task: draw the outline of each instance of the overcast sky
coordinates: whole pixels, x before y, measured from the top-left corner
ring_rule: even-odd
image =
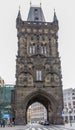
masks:
[[[54,8],[55,8],[58,20],[59,20],[59,34],[58,32],[59,37],[58,41],[59,45],[59,55],[61,58],[62,79],[63,88],[75,88],[75,0],[31,0],[33,6],[34,5],[40,5],[40,1],[42,3],[42,7],[46,21],[51,22],[53,19]],[[15,84],[16,79],[15,78],[16,64],[17,46],[17,37],[16,22],[16,18],[18,13],[19,7],[20,5],[22,18],[24,20],[28,19],[27,18],[28,13],[30,6],[30,0],[0,0],[0,75],[4,80],[6,84]]]

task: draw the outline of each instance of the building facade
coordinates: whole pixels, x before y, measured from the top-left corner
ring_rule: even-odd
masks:
[[[45,19],[41,6],[37,7],[33,6],[30,6],[30,8],[28,16],[27,21],[23,21],[22,19],[20,9],[16,20],[16,24],[18,41],[18,50],[16,62],[16,82],[15,89],[13,93],[13,99],[12,106],[12,110],[15,116],[15,121],[19,123],[19,124],[23,124],[27,123],[27,110],[29,107],[31,105],[36,102],[43,104],[47,111],[47,120],[51,123],[57,124],[61,124],[63,123],[63,119],[61,114],[63,107],[63,101],[62,84],[61,65],[61,63],[58,50],[58,32],[59,28],[58,21],[56,14],[56,13],[54,10],[53,22],[46,22]]]
[[[63,92],[64,108],[64,120],[67,120],[69,122],[71,120],[75,122],[75,89],[69,88],[70,89],[65,89]]]
[[[9,84],[5,84],[1,86],[0,89],[0,118],[7,118],[9,117],[7,116],[12,117],[11,110],[11,92],[14,88],[14,85]]]
[[[47,111],[45,107],[41,104],[37,102],[35,104],[34,102],[31,106],[31,122],[42,122],[47,121]]]

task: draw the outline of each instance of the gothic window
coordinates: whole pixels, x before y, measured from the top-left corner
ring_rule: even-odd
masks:
[[[44,54],[44,50],[42,45],[41,48],[41,54]]]
[[[44,46],[44,52],[46,55],[46,46]]]
[[[29,49],[30,53],[31,55],[32,53],[32,47],[31,45]]]
[[[41,45],[41,54],[46,54],[47,53],[46,46],[47,45]]]
[[[37,70],[36,73],[36,79],[37,81],[41,81],[42,79],[42,72],[39,70]]]
[[[30,54],[35,54],[35,44],[32,45],[31,44],[29,50]]]

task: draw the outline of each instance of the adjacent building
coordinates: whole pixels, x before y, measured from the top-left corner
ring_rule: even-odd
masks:
[[[37,102],[35,104],[34,102],[31,106],[31,122],[39,122],[47,120],[47,111],[45,107],[41,104]]]
[[[64,114],[63,117],[64,115],[64,120],[70,121],[69,120],[75,121],[75,89],[69,88],[70,89],[65,89],[63,92],[64,106]]]
[[[4,84],[6,85],[1,85],[0,90],[0,118],[7,118],[11,116],[11,92],[14,88],[14,85],[8,84]]]

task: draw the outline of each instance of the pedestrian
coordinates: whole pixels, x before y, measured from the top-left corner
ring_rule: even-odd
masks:
[[[3,120],[1,118],[1,128],[3,125]]]
[[[5,119],[3,119],[3,124],[2,122],[4,128],[5,126]]]

